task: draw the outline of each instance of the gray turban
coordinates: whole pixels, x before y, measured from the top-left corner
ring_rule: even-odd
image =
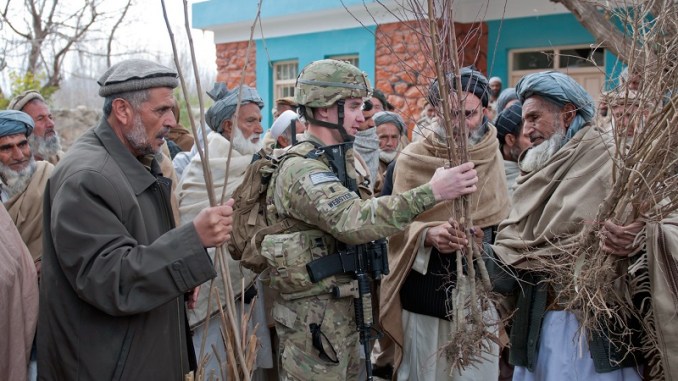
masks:
[[[396,113],[388,111],[380,111],[372,116],[376,128],[382,124],[387,123],[391,123],[395,125],[398,129],[401,135],[405,134],[406,128],[405,123],[401,116]]]
[[[23,112],[14,110],[4,110],[0,112],[0,137],[3,137],[18,134],[24,134],[29,136],[34,128],[34,121],[29,115]]]
[[[595,114],[595,107],[592,97],[587,93],[585,89],[569,76],[556,71],[546,71],[527,75],[520,80],[516,86],[516,91],[520,100],[524,105],[525,99],[535,95],[540,96],[562,107],[569,103],[573,104],[576,108],[576,116],[567,130],[566,139],[571,139],[583,126],[592,121]]]
[[[151,61],[136,59],[131,59],[123,61],[112,66],[101,76],[97,82],[100,86],[99,95],[105,97],[126,92],[139,91],[152,88],[163,87],[175,88],[178,86],[177,71]]]
[[[46,104],[45,100],[38,91],[34,90],[27,90],[18,95],[11,100],[8,106],[8,109],[15,110],[22,110],[26,104],[33,100],[37,99]]]
[[[215,131],[221,133],[223,121],[231,119],[235,112],[238,103],[239,87],[229,90],[224,83],[215,83],[214,88],[206,93],[216,102],[206,111],[206,123]],[[241,105],[249,103],[255,103],[261,109],[265,106],[256,89],[243,85],[242,90]]]
[[[506,106],[510,101],[519,99],[515,88],[514,87],[503,89],[497,99],[496,106],[496,111],[495,109],[497,115],[501,113],[506,107]]]

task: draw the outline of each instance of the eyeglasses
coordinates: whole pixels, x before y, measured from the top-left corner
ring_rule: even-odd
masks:
[[[480,111],[479,109],[476,109],[472,110],[464,110],[464,114],[466,120],[471,119],[477,115]],[[460,110],[452,110],[452,115],[454,118],[458,118],[460,113]]]

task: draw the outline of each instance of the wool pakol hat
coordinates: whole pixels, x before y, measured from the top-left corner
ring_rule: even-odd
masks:
[[[35,99],[38,99],[44,103],[46,103],[45,100],[38,91],[34,90],[27,90],[16,96],[11,100],[7,109],[20,111],[24,108],[26,104]]]
[[[140,59],[131,59],[123,61],[112,66],[101,76],[97,82],[100,86],[99,95],[105,97],[126,92],[146,90],[152,88],[163,87],[176,88],[178,85],[177,72],[174,70],[154,62]]]

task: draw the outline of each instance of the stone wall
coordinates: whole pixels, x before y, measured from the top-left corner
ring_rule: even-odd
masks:
[[[239,41],[241,42],[222,43],[216,45],[217,81],[226,83],[229,89],[239,85],[243,67],[245,66],[245,59],[248,43],[247,41]],[[245,75],[245,79],[244,84],[252,87],[256,87],[256,46],[254,43],[250,49],[248,65]]]
[[[60,138],[63,150],[67,151],[74,141],[83,133],[90,128],[95,126],[101,118],[102,114],[101,109],[89,109],[83,106],[73,109],[52,109],[55,124],[55,128]]]
[[[375,87],[387,95],[389,101],[403,117],[411,130],[415,123],[425,102],[427,90],[434,77],[434,71],[432,55],[421,40],[423,36],[414,31],[420,28],[419,21],[404,23],[392,23],[379,25],[376,32],[376,82]],[[460,57],[462,66],[473,64],[482,72],[487,72],[487,26],[483,23],[477,24],[460,24],[455,24],[458,46],[464,48],[464,54]]]

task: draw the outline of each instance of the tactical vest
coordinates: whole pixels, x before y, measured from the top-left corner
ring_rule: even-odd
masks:
[[[266,259],[270,269],[262,275],[262,280],[272,288],[277,290],[283,299],[290,300],[330,293],[333,287],[349,284],[352,280],[350,274],[331,276],[316,283],[311,282],[307,269],[306,264],[321,257],[335,253],[337,249],[337,240],[330,234],[299,221],[282,234],[268,235],[263,238],[261,245],[261,253]],[[277,180],[281,167],[273,173],[266,195],[266,217],[269,225],[275,224],[282,219],[276,207],[274,197]],[[308,154],[317,149],[311,142],[303,142],[292,147],[289,152],[305,158],[292,160],[319,160],[327,166],[329,172],[332,168],[322,154],[316,157]],[[356,176],[354,160],[347,160],[348,173]],[[362,199],[365,194],[364,186],[360,186]]]

